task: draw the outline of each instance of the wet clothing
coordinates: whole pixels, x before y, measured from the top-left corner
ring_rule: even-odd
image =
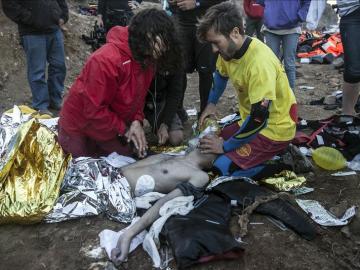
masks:
[[[47,34],[55,32],[59,29],[59,20],[63,19],[65,23],[68,21],[68,8],[65,0],[33,0],[29,1],[19,0],[2,0],[2,4],[4,12],[10,19],[17,23],[20,36],[27,35],[32,35]]]
[[[240,243],[236,241],[229,228],[231,213],[231,208],[230,201],[226,198],[213,194],[205,196],[197,202],[194,209],[188,214],[184,216],[178,215],[170,217],[163,227],[162,233],[171,247],[176,261],[178,269],[187,269],[192,265],[211,261],[229,259],[237,259],[243,255],[244,249]]]
[[[314,239],[317,234],[317,228],[313,221],[309,218],[305,212],[297,206],[281,198],[279,198],[268,202],[260,204],[253,212],[256,213],[270,216],[284,223],[288,227],[305,239],[310,240]],[[274,192],[264,187],[249,183],[240,179],[234,179],[234,181],[225,182],[213,187],[212,192],[219,194],[219,193],[226,196],[231,200],[236,200],[239,208],[244,209],[258,200],[259,197],[263,198],[274,195]]]
[[[107,43],[91,55],[87,61],[81,73],[72,86],[64,102],[63,108],[60,113],[59,125],[69,134],[84,136],[96,141],[108,141],[113,139],[120,135],[124,135],[127,127],[135,120],[143,121],[144,117],[143,111],[147,92],[154,74],[154,67],[142,67],[132,56],[128,43],[128,28],[119,26],[111,28],[107,36]]]

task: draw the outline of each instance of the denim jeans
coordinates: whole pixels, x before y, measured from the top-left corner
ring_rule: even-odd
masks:
[[[267,31],[265,33],[265,42],[272,50],[276,55],[276,56],[280,58],[280,47],[282,46],[285,70],[289,81],[290,87],[294,90],[295,85],[296,73],[296,68],[295,64],[296,56],[296,52],[299,35],[298,33],[283,35],[279,35],[271,33]]]
[[[27,63],[27,75],[32,94],[32,105],[34,109],[41,110],[48,109],[49,105],[56,107],[61,106],[64,87],[64,82],[66,74],[65,57],[64,51],[63,36],[61,30],[57,30],[56,32],[48,34],[38,35],[26,35],[22,36],[22,44],[26,55]],[[46,81],[46,71],[47,61],[48,63],[48,77]]]

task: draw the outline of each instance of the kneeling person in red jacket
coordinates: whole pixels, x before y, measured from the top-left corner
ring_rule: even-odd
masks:
[[[81,73],[72,86],[67,96],[60,114],[59,127],[59,142],[66,152],[71,153],[73,157],[86,156],[96,157],[114,152],[124,155],[132,155],[132,150],[129,143],[134,143],[138,157],[145,157],[147,144],[142,124],[144,117],[143,112],[146,94],[154,74],[155,70],[168,70],[177,69],[178,59],[180,53],[179,42],[173,21],[162,11],[155,9],[148,9],[140,12],[134,16],[128,27],[115,27],[110,30],[107,36],[107,43],[91,55],[87,61]]]

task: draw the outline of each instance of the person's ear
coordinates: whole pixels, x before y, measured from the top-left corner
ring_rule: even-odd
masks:
[[[230,32],[230,36],[235,39],[239,39],[239,38],[241,35],[238,27],[234,27],[232,31]]]

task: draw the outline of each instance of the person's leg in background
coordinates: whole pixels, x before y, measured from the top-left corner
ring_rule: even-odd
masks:
[[[188,118],[188,117],[183,105],[186,90],[187,86],[187,73],[191,73],[193,72],[195,68],[194,63],[194,48],[194,44],[196,37],[197,36],[194,36],[196,32],[196,28],[189,26],[180,25],[180,33],[182,42],[185,67],[184,68],[185,72],[183,72],[183,88],[181,102],[179,106],[178,112],[178,116],[179,116],[182,122],[186,122]]]
[[[48,86],[46,80],[46,70],[47,56],[46,35],[26,35],[22,37],[22,44],[26,55],[27,63],[27,75],[32,94],[32,107],[36,110],[42,111],[44,112],[48,110],[49,103],[49,99]]]
[[[345,63],[344,78],[343,88],[342,111],[344,114],[351,115],[356,115],[355,108],[359,95],[360,85],[360,42],[359,44],[360,36],[360,9],[359,9],[348,15],[341,18],[340,25],[340,31],[344,49],[344,59]]]
[[[265,37],[265,42],[267,46],[271,48],[271,49],[278,58],[280,57],[281,35],[277,35],[267,31],[266,30],[264,35]]]
[[[253,36],[257,29],[256,26],[256,21],[252,19],[251,18],[246,16],[245,21],[245,34],[251,37]]]
[[[213,72],[215,71],[216,59],[216,55],[212,51],[211,44],[202,44],[197,40],[195,41],[196,61],[196,68],[198,72],[199,78],[199,85],[200,107],[200,115],[207,105],[208,98],[213,82]]]
[[[180,118],[176,113],[169,128],[169,141],[170,145],[174,146],[178,146],[179,145],[183,142],[184,138],[184,135],[182,122]]]
[[[296,51],[298,42],[299,34],[296,33],[292,34],[282,35],[282,44],[284,56],[284,65],[285,69],[289,82],[290,86],[293,90],[294,91],[295,90],[296,70]]]
[[[49,35],[47,47],[48,51],[47,59],[49,63],[48,72],[48,89],[49,93],[50,101],[49,107],[53,109],[58,110],[61,108],[63,92],[64,90],[64,84],[66,73],[64,46],[63,33],[59,30],[54,33]]]
[[[263,42],[264,42],[264,35],[262,31],[261,32],[263,24],[263,20],[262,19],[257,21],[256,22],[256,34],[257,38]]]

